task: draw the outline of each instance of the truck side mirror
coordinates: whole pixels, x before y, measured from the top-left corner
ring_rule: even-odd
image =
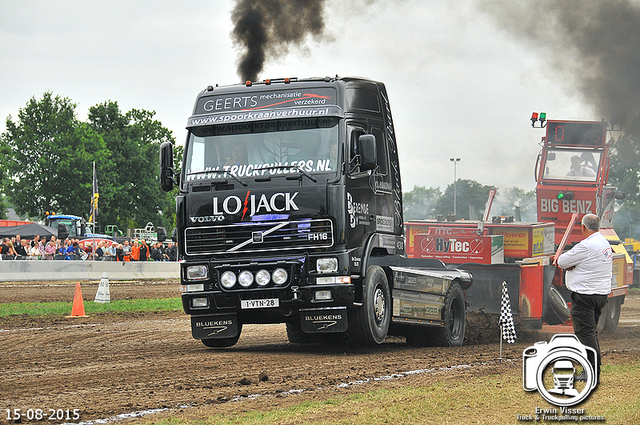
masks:
[[[57,231],[58,235],[57,234],[58,239],[63,240],[63,241],[69,237],[69,230],[66,224],[64,223],[59,223],[57,227]]]
[[[170,192],[176,182],[174,176],[175,176],[173,156],[173,147],[172,143],[167,141],[162,143],[160,146],[159,163],[160,161],[160,183],[162,191],[166,192]]]
[[[158,242],[162,242],[166,241],[167,237],[167,232],[165,227],[158,227],[157,230],[157,238]]]
[[[367,170],[374,169],[377,165],[377,161],[376,140],[374,135],[370,134],[363,134],[358,139],[358,152],[361,156],[362,160],[361,166],[361,170]]]
[[[173,228],[171,234],[171,239],[172,241],[177,243],[177,229],[175,228]]]

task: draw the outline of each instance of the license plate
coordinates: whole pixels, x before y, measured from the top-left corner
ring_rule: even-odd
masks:
[[[244,300],[241,300],[241,309],[245,309],[264,308],[279,307],[279,298],[272,298],[270,299]]]

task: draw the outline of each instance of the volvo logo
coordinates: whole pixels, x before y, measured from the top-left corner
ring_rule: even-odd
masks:
[[[252,242],[255,243],[263,243],[263,237],[264,235],[262,231],[254,231],[256,232],[252,232]]]

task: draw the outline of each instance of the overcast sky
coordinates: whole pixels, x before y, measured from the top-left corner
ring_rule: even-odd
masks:
[[[327,0],[325,15],[325,36],[323,40],[308,39],[303,49],[293,48],[281,58],[269,60],[259,78],[338,76],[363,76],[385,82],[388,91],[399,145],[403,190],[408,191],[415,185],[445,188],[454,181],[451,157],[461,158],[456,177],[499,187],[515,186],[528,190],[534,190],[533,170],[543,130],[530,128],[531,111],[546,111],[550,119],[600,120],[555,74],[535,48],[505,33],[477,7],[478,0],[439,1],[413,0]],[[197,93],[208,85],[239,83],[235,65],[239,54],[230,37],[232,0],[188,1],[166,0],[144,1],[0,1],[0,131],[4,132],[6,118],[10,115],[14,118],[33,96],[39,100],[46,91],[77,102],[78,118],[85,120],[89,107],[109,100],[117,101],[123,114],[133,108],[156,111],[156,118],[172,131],[179,144],[185,142],[185,126]],[[535,9],[533,1],[531,11],[544,19],[544,10]]]

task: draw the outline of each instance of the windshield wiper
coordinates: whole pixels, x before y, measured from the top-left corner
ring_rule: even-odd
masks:
[[[199,171],[195,172],[187,173],[187,175],[198,175],[205,174],[220,173],[224,173],[228,175],[243,186],[247,188],[248,184],[234,174],[227,170],[221,169],[216,169],[214,170]]]
[[[263,167],[255,169],[255,171],[267,170],[286,169],[296,169],[303,175],[311,180],[312,182],[317,183],[317,179],[312,176],[311,174],[304,170],[299,166],[285,165],[274,165],[276,166],[271,166]]]

